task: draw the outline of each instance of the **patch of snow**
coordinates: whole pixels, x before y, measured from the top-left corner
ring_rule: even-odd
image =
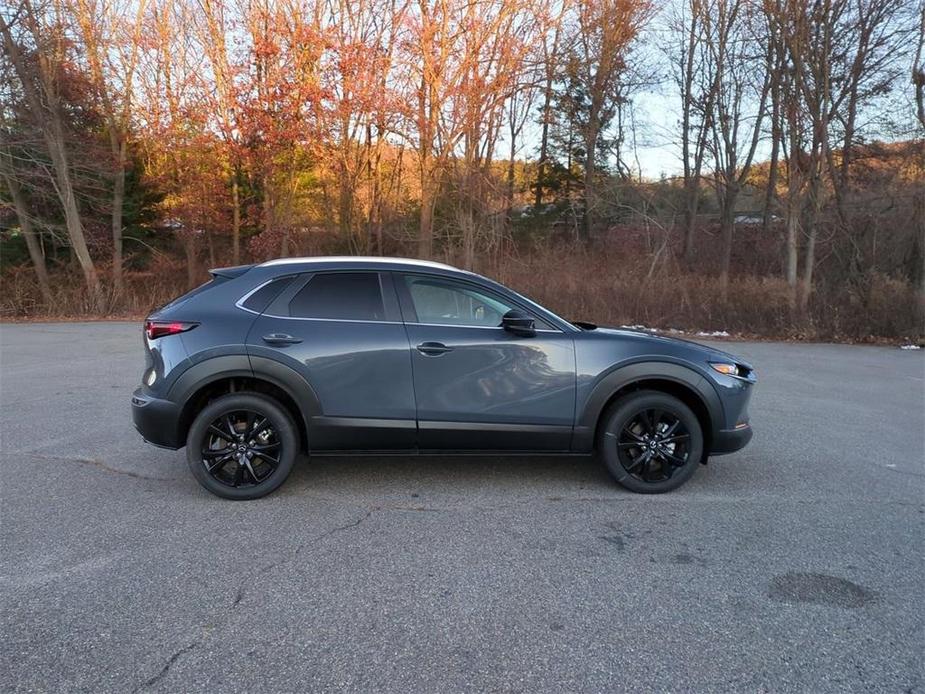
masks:
[[[909,344],[900,346],[901,351],[902,350],[920,350],[921,346],[917,344]]]
[[[729,337],[730,335],[727,331],[722,330],[718,331],[712,331],[710,332],[700,331],[696,333],[696,336],[701,337]]]
[[[621,325],[620,328],[625,329],[642,331],[651,332],[658,332],[658,330],[654,328],[650,328],[646,326],[642,325]]]

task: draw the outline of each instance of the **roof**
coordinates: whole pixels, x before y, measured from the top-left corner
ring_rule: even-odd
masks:
[[[298,265],[307,267],[318,266],[326,267],[339,266],[378,268],[388,267],[425,268],[457,272],[466,272],[452,266],[436,262],[416,259],[372,256],[315,256],[313,257],[297,257],[276,259],[263,263],[257,267],[271,267],[287,265]]]

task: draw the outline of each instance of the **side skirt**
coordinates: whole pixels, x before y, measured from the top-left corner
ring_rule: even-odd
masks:
[[[456,449],[385,449],[381,450],[321,450],[313,451],[310,455],[318,457],[406,457],[423,456],[427,457],[440,456],[467,457],[523,457],[528,456],[585,459],[591,457],[592,453],[578,453],[570,451],[542,450],[511,450],[507,449],[491,450]]]

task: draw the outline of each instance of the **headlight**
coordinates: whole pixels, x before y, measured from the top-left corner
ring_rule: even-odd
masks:
[[[750,381],[754,381],[754,371],[745,365],[728,362],[710,362],[711,368],[717,372],[726,375]]]
[[[710,365],[714,370],[725,375],[736,376],[738,375],[738,368],[736,364],[730,363],[717,363],[711,362]]]

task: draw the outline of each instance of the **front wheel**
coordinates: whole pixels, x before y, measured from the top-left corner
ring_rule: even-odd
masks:
[[[694,473],[702,457],[704,441],[703,433],[698,419],[686,404],[673,396],[657,391],[636,391],[622,398],[612,405],[604,417],[598,440],[598,450],[610,473],[618,483],[634,492],[645,493],[660,493],[674,490],[686,482]]]
[[[252,393],[233,393],[218,398],[210,403],[198,414],[190,428],[187,439],[187,457],[190,470],[199,483],[210,492],[224,498],[242,500],[260,498],[274,491],[284,482],[291,472],[298,450],[298,435],[291,417],[279,403],[268,397]]]

